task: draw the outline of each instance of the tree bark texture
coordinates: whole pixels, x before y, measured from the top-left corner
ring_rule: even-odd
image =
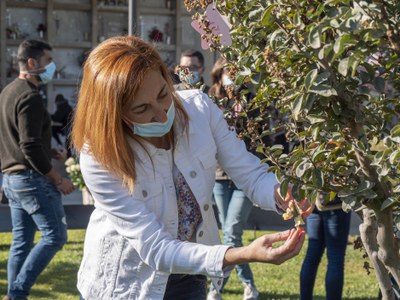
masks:
[[[391,283],[390,278],[384,264],[380,261],[378,251],[379,253],[379,248],[377,240],[378,226],[374,214],[373,210],[364,207],[363,212],[363,223],[359,225],[361,239],[364,245],[366,251],[370,260],[376,276],[382,295],[382,300],[395,300],[394,295]]]

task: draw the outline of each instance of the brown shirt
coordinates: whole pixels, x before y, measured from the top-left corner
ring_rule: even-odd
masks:
[[[50,117],[46,109],[42,98],[36,86],[26,80],[18,78],[6,86],[0,95],[0,152],[1,170],[6,172],[9,170],[17,170],[22,168],[33,169],[42,174],[48,173],[51,168],[51,124]]]

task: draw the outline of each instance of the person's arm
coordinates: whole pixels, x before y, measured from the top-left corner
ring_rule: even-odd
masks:
[[[75,188],[73,184],[70,179],[63,177],[56,169],[52,167],[49,172],[44,175],[57,187],[57,189],[65,195],[69,194],[73,192]]]
[[[232,265],[254,262],[261,262],[274,264],[278,265],[298,254],[304,242],[305,234],[303,229],[299,228],[271,234],[267,234],[257,239],[247,246],[236,248],[229,248],[225,254],[223,266],[225,267]],[[281,241],[285,241],[280,247],[273,247],[273,244]]]
[[[217,149],[218,161],[224,171],[230,176],[237,187],[243,190],[247,197],[254,203],[263,209],[277,211],[274,195],[275,190],[274,187],[278,183],[274,174],[268,172],[268,165],[260,163],[259,158],[247,151],[245,143],[236,136],[236,133],[230,130],[222,112],[206,95],[202,95],[201,105],[207,106],[203,110],[206,114],[213,136]]]
[[[51,161],[44,149],[42,138],[42,129],[43,125],[42,120],[45,113],[45,109],[43,105],[41,97],[38,95],[33,95],[23,100],[18,107],[18,125],[20,144],[20,148],[26,159],[35,170],[42,174],[47,176],[51,182],[53,182],[60,191],[65,194],[71,193],[74,189],[72,182],[68,179],[61,176],[52,166]]]
[[[237,137],[235,132],[230,131],[222,112],[218,108],[207,96],[203,95],[202,101],[208,108],[209,115],[208,116],[211,129],[217,146],[218,160],[223,170],[230,176],[237,187],[243,190],[249,199],[261,208],[267,210],[272,210],[281,214],[287,209],[289,202],[293,200],[290,190],[285,197],[282,197],[279,190],[279,185],[274,174],[268,172],[268,164],[261,163],[260,159],[248,151],[244,142]],[[312,207],[305,198],[301,203],[301,207],[305,212],[304,217],[311,213]]]
[[[44,148],[42,138],[43,122],[42,122],[44,114],[46,113],[41,96],[38,94],[31,94],[19,102],[18,109],[18,124],[19,144],[20,148],[26,159],[32,167],[34,169],[41,174],[45,174],[49,172],[52,167],[50,159]]]

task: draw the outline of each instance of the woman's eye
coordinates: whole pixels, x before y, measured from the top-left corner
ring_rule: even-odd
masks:
[[[133,112],[139,114],[137,113],[142,113],[146,111],[148,107],[147,103],[146,105],[143,105],[135,109]]]
[[[166,93],[164,94],[159,96],[160,99],[165,99],[167,97],[168,93]]]

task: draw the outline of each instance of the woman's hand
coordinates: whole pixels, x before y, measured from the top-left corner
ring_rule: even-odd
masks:
[[[276,233],[264,235],[252,242],[249,246],[237,248],[231,248],[227,250],[224,260],[224,266],[254,262],[261,262],[274,264],[278,265],[297,255],[300,251],[305,239],[305,233],[303,228],[298,228]],[[274,243],[281,241],[285,241],[280,247],[273,247]]]

